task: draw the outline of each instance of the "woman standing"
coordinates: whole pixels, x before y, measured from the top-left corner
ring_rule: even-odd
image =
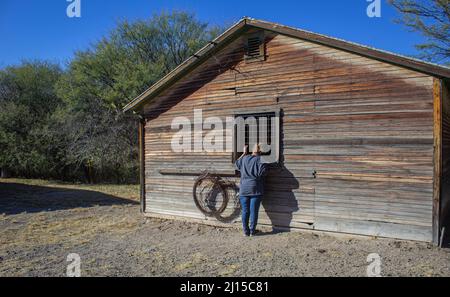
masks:
[[[255,145],[250,156],[248,153],[248,146],[244,146],[244,152],[235,163],[236,168],[240,171],[241,175],[240,184],[240,201],[242,209],[242,219],[244,235],[247,236],[251,236],[255,235],[259,209],[264,192],[264,177],[267,171],[268,164],[262,163],[261,158],[261,151],[259,143]]]

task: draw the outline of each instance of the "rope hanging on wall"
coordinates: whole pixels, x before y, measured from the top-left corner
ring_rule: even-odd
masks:
[[[221,222],[232,222],[240,213],[240,205],[238,197],[238,189],[235,183],[224,179],[218,175],[205,171],[195,181],[193,189],[193,196],[195,204],[200,211],[206,216],[210,217],[214,217]]]

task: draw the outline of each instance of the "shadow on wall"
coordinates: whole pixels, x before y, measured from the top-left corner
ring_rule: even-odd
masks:
[[[443,221],[443,227],[445,227],[445,230],[444,235],[442,239],[442,248],[445,248],[449,249],[450,247],[450,216],[448,213],[446,217]]]
[[[293,217],[293,213],[299,210],[298,202],[293,191],[299,188],[299,183],[297,178],[283,165],[272,168],[266,178],[266,195],[262,201],[262,205],[272,225],[275,232],[289,231]]]
[[[62,210],[74,208],[85,207],[112,205],[135,204],[139,204],[139,202],[110,195],[95,191],[64,188],[49,187],[11,183],[0,183],[0,214],[11,215],[25,212],[32,213],[36,212]]]
[[[290,231],[291,227],[290,226],[293,218],[293,214],[299,210],[298,201],[293,190],[299,189],[299,181],[292,172],[287,169],[284,165],[284,131],[282,121],[284,117],[284,111],[281,109],[280,116],[280,159],[278,164],[271,164],[269,172],[265,182],[266,194],[262,201],[262,205],[271,223],[274,233],[286,231]]]

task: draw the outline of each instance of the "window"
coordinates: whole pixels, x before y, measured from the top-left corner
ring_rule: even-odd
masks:
[[[264,112],[252,113],[243,113],[235,114],[235,121],[233,139],[233,156],[232,161],[234,162],[242,153],[244,145],[248,145],[250,153],[256,143],[260,144],[263,162],[270,163],[278,162],[279,160],[280,126],[279,111]]]
[[[253,61],[257,61],[264,60],[265,58],[265,53],[264,32],[260,32],[252,34],[251,34],[247,36],[245,51],[245,60],[249,62]]]

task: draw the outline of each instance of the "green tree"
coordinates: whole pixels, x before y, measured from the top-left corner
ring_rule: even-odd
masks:
[[[3,172],[8,171],[28,177],[41,176],[43,172],[49,172],[54,165],[53,158],[46,149],[45,140],[41,132],[48,123],[51,115],[56,108],[61,105],[61,101],[56,94],[55,85],[59,79],[62,72],[59,66],[50,63],[37,61],[33,62],[24,62],[17,66],[8,67],[0,71],[0,166]]]
[[[137,180],[137,116],[133,114],[125,114],[121,111],[123,106],[217,35],[221,29],[196,20],[194,15],[182,12],[156,14],[151,19],[132,22],[122,22],[108,35],[85,51],[76,52],[74,58],[63,72],[57,65],[44,62],[27,62],[0,70],[0,168],[18,176],[66,179],[75,180],[128,182]]]
[[[427,42],[416,46],[421,52],[419,57],[431,61],[450,64],[450,0],[388,0],[398,11],[402,13],[402,17],[399,21],[414,31],[420,32],[426,38]]]
[[[66,104],[65,110],[60,113],[66,114],[55,124],[54,133],[65,139],[67,150],[67,163],[85,172],[87,181],[111,179],[121,183],[132,177],[137,178],[137,119],[135,115],[122,113],[122,107],[156,81],[191,55],[219,32],[219,28],[211,28],[205,23],[198,21],[194,15],[182,12],[156,14],[148,20],[140,20],[132,23],[123,21],[107,36],[87,50],[78,52],[58,84],[58,94]]]

